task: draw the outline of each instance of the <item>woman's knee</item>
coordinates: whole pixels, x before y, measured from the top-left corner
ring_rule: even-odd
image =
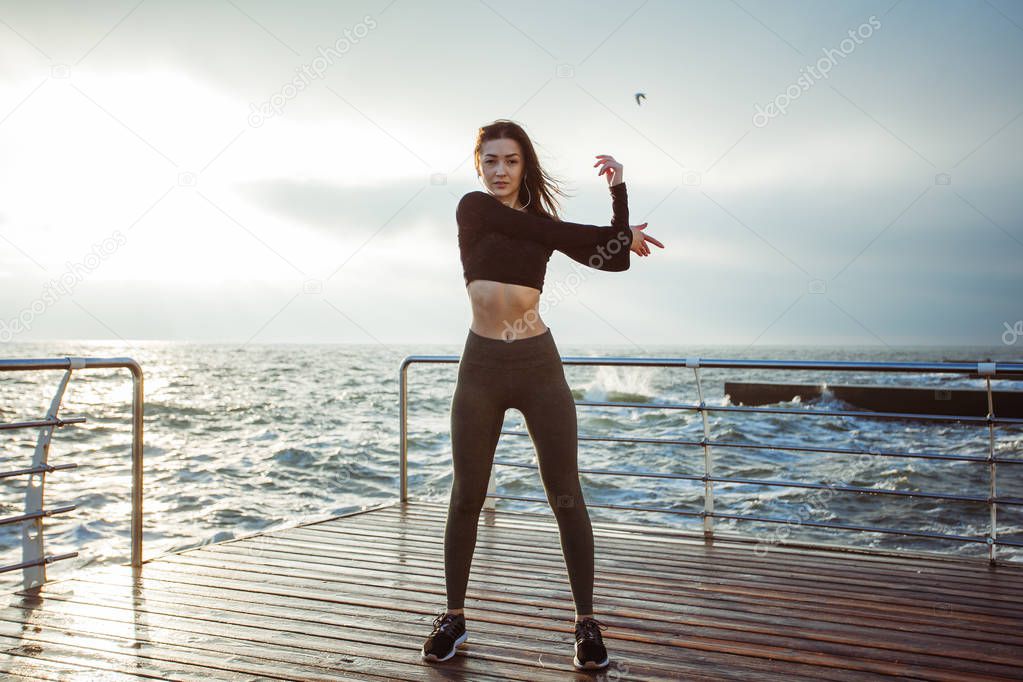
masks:
[[[449,507],[451,514],[460,517],[470,519],[478,518],[483,506],[486,495],[486,487],[480,492],[473,486],[468,486],[460,485],[456,482],[452,489],[451,494]]]

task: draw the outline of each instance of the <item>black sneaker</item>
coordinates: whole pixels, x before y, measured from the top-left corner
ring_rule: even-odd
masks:
[[[433,622],[434,629],[422,647],[422,658],[427,661],[434,662],[446,661],[455,655],[456,647],[467,640],[467,633],[464,614],[452,615],[446,612],[437,616]]]
[[[575,623],[575,653],[573,664],[578,669],[596,669],[608,666],[609,660],[606,649],[603,643],[600,631],[609,627],[590,617]]]

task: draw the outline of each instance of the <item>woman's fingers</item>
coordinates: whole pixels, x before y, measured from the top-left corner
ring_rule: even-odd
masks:
[[[633,250],[640,256],[648,256],[651,254],[651,250],[647,243],[648,242],[652,243],[662,249],[666,248],[659,240],[644,232],[640,232],[642,239],[634,245],[637,247]],[[645,229],[648,225],[648,223],[644,223],[633,227],[639,230]]]
[[[645,248],[646,252],[650,253],[649,247],[645,246],[646,242],[650,242],[663,249],[664,245],[658,240],[647,233],[642,232],[643,240],[642,248]],[[635,226],[636,229],[643,230],[648,226],[648,222]]]

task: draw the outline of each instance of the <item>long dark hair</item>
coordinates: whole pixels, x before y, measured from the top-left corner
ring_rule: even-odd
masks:
[[[498,119],[490,124],[480,127],[477,134],[474,153],[474,163],[478,174],[482,175],[481,160],[481,152],[484,142],[497,139],[511,139],[517,141],[524,157],[524,180],[520,183],[518,200],[523,206],[528,202],[525,211],[555,220],[560,220],[559,213],[560,207],[554,195],[569,196],[561,187],[561,183],[542,168],[530,137],[520,125],[508,119]]]

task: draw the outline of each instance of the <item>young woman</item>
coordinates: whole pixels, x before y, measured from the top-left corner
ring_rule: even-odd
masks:
[[[422,657],[429,662],[453,658],[456,646],[468,639],[463,608],[481,509],[485,498],[497,443],[507,408],[521,411],[536,451],[543,487],[557,521],[575,607],[575,668],[604,668],[610,662],[599,631],[607,626],[594,619],[592,603],[594,573],[593,534],[577,471],[577,420],[575,405],[551,331],[540,318],[537,310],[548,260],[554,249],[593,269],[617,272],[629,269],[631,251],[645,257],[651,253],[647,241],[663,248],[662,243],[628,223],[628,205],[622,165],[611,156],[599,155],[594,165],[609,183],[613,213],[610,227],[566,222],[558,218],[554,192],[564,195],[540,165],[529,136],[516,123],[502,119],[479,129],[475,149],[475,167],[487,190],[464,194],[456,210],[460,255],[473,318],[461,357],[451,408],[451,436],[454,473],[444,539],[447,610],[434,619],[433,630],[422,647]]]

